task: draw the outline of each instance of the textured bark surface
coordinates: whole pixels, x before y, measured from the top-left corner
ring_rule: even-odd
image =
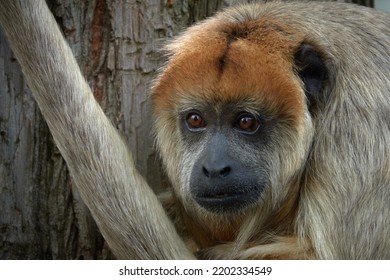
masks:
[[[206,1],[188,0],[147,0],[143,1],[129,0],[49,0],[48,3],[73,51],[98,101],[115,126],[122,132],[130,147],[139,170],[156,192],[167,184],[160,166],[159,160],[153,147],[151,111],[148,90],[157,70],[163,62],[158,50],[165,40],[170,38],[192,23],[211,15],[217,10],[238,1],[210,0]],[[18,65],[2,33],[0,31],[0,259],[108,259],[113,258],[88,211],[74,187],[64,161],[55,146],[45,123],[31,95]]]

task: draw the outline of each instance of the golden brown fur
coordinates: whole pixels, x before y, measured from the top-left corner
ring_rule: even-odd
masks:
[[[390,41],[390,16],[366,8],[336,3],[299,3],[238,6],[221,13],[189,29],[167,46],[168,62],[157,79],[152,94],[156,120],[156,141],[174,190],[161,196],[163,208],[135,168],[127,148],[96,103],[54,21],[43,1],[0,1],[0,22],[23,69],[25,75],[83,198],[90,209],[108,243],[118,258],[163,259],[199,258],[242,259],[386,259],[390,258]],[[181,127],[181,114],[198,107],[207,109],[222,122],[227,109],[241,108],[247,112],[263,112],[269,116],[270,140],[260,150],[242,148],[258,145],[235,135],[225,141],[231,141],[231,156],[238,157],[246,168],[258,163],[260,167],[251,169],[248,174],[258,174],[266,183],[258,200],[234,212],[212,211],[198,205],[191,193],[193,172],[212,134],[189,141]],[[313,53],[315,68],[305,62],[306,53]]]

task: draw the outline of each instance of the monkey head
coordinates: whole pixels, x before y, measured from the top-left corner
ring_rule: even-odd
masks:
[[[314,46],[306,42],[306,38],[287,24],[266,18],[252,18],[246,15],[232,17],[226,12],[191,28],[168,46],[168,62],[156,82],[152,94],[156,123],[157,144],[176,195],[188,212],[196,214],[231,217],[243,215],[252,209],[260,210],[265,217],[287,200],[290,190],[301,173],[309,153],[313,134],[313,118],[316,108],[324,100],[322,89],[328,74],[324,59]]]

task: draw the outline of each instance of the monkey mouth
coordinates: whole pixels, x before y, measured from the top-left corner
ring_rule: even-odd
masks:
[[[195,191],[192,194],[195,201],[203,208],[211,212],[216,213],[235,213],[241,211],[257,201],[260,197],[262,188],[258,187],[242,188],[237,189],[237,188],[224,187],[223,190],[216,190],[212,191],[208,190],[203,192]]]

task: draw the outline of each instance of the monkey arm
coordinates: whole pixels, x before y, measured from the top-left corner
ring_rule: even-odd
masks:
[[[1,0],[0,5],[0,23],[21,66],[24,74],[35,98],[47,122],[55,141],[69,168],[70,172],[83,199],[89,208],[103,235],[116,256],[121,259],[177,259],[194,258],[180,238],[156,197],[143,178],[136,170],[130,153],[121,137],[109,121],[94,98],[90,89],[83,77],[70,49],[62,36],[54,18],[43,0],[28,1],[24,0]]]

